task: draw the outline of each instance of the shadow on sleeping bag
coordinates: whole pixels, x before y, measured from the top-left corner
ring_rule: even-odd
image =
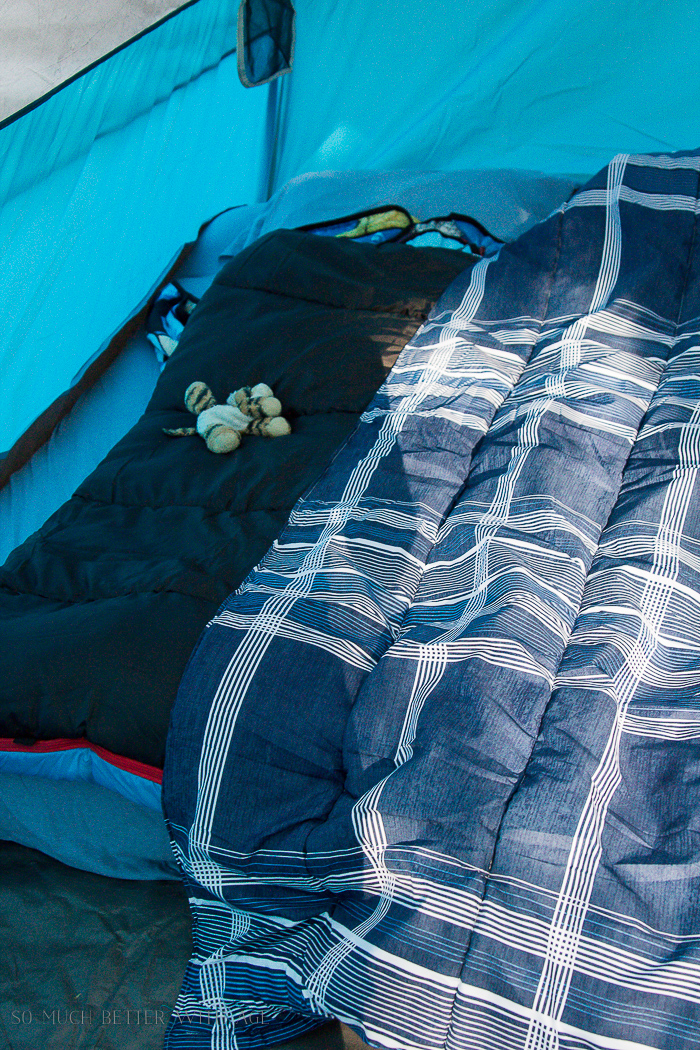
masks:
[[[11,555],[0,575],[0,736],[31,749],[34,741],[81,738],[128,760],[162,768],[169,713],[187,658],[205,624],[272,544],[297,499],[312,484],[349,433],[406,341],[412,336],[444,289],[471,261],[463,254],[445,249],[351,243],[300,232],[278,231],[261,239],[225,266],[191,317],[175,354],[167,363],[144,416],[50,520]],[[183,393],[193,380],[204,380],[222,402],[233,389],[263,381],[271,385],[292,425],[292,435],[275,441],[246,437],[240,450],[226,456],[213,456],[198,437],[173,440],[163,434],[163,427],[191,426],[192,418],[183,407]]]

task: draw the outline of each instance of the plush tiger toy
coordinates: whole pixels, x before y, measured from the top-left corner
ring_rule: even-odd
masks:
[[[163,428],[164,432],[171,436],[187,436],[199,433],[206,443],[209,450],[215,453],[227,453],[239,447],[243,433],[249,433],[266,437],[280,437],[292,432],[290,425],[281,415],[282,406],[267,384],[260,383],[252,387],[240,388],[229,395],[225,404],[218,404],[212,392],[205,383],[198,381],[188,386],[184,399],[185,407],[197,417],[196,427],[171,429]]]

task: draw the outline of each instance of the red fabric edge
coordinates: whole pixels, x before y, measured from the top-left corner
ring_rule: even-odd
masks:
[[[39,741],[30,745],[19,744],[10,738],[0,738],[0,751],[22,752],[32,754],[41,754],[62,751],[79,748],[86,748],[90,750],[103,760],[126,772],[136,775],[155,783],[162,784],[163,771],[157,768],[113,753],[85,739],[78,739],[60,738],[51,740]]]

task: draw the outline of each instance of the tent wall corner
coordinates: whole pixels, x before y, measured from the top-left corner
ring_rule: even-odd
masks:
[[[259,200],[267,185],[268,86],[249,92],[238,80],[236,52],[237,4],[218,0],[196,0],[0,128],[0,250],[3,260],[0,282],[4,321],[0,335],[0,365],[5,407],[0,424],[0,450],[8,450],[36,417],[72,384],[74,377],[136,309],[202,223],[222,209]]]

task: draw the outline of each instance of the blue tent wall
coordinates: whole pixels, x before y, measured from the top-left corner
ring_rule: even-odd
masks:
[[[255,201],[264,190],[266,112],[268,88],[247,91],[238,80],[235,55],[237,2],[199,0],[71,83],[0,131],[0,251],[3,261],[0,277],[3,324],[0,333],[0,373],[4,395],[0,426],[0,450],[8,448],[45,407],[70,386],[74,376],[136,309],[186,241],[194,238],[201,223],[226,206]]]
[[[317,0],[297,0],[297,31],[294,72],[283,84],[287,104],[275,171],[275,188],[305,171],[356,168],[416,168],[446,170],[481,168],[523,168],[555,173],[587,174],[599,170],[618,152],[649,152],[693,148],[700,142],[700,50],[697,46],[697,5],[691,0],[504,0],[430,0],[372,0],[335,0],[321,9]]]
[[[185,240],[192,238],[201,222],[223,207],[260,199],[292,177],[310,170],[361,168],[521,168],[584,175],[601,167],[615,152],[686,148],[696,145],[700,54],[688,29],[695,17],[694,0],[586,0],[576,5],[557,0],[486,0],[479,4],[416,0],[338,0],[322,5],[315,0],[298,0],[295,69],[280,82],[281,108],[274,166],[268,178],[264,136],[268,88],[245,90],[236,78],[236,0],[198,0],[0,131],[0,247],[3,259],[0,287],[5,322],[0,338],[0,372],[6,397],[0,428],[0,450],[7,449],[139,304]]]

